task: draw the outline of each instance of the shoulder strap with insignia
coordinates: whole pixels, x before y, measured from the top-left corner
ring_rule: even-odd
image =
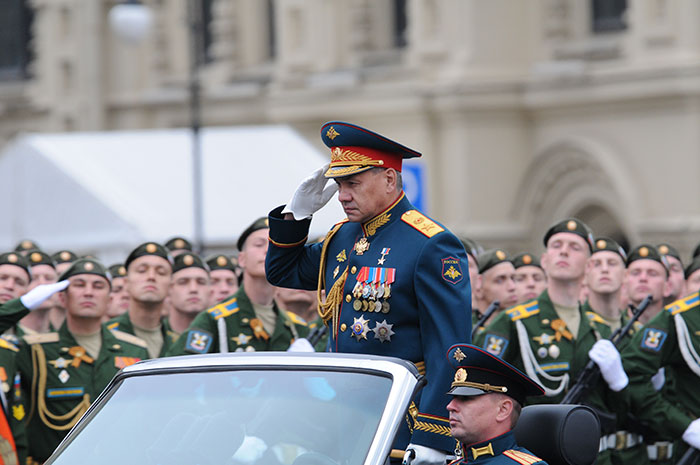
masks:
[[[432,220],[418,211],[416,210],[408,210],[401,216],[401,220],[408,224],[426,236],[430,238],[445,230],[442,227]]]
[[[28,335],[24,336],[24,340],[29,344],[45,343],[54,342],[59,342],[59,334],[56,332],[52,332],[50,333],[43,333]]]
[[[114,322],[106,325],[107,329],[111,331],[116,330],[118,330],[119,326],[119,322]]]
[[[533,301],[513,307],[513,308],[506,310],[506,314],[509,316],[512,321],[515,321],[528,318],[539,313],[540,312],[537,299]]]
[[[586,315],[589,320],[593,322],[603,324],[607,324],[603,318],[599,315],[596,313],[592,311],[586,311]]]
[[[287,318],[292,322],[295,324],[303,326],[308,326],[308,323],[302,318],[298,315],[290,311],[287,311],[283,313],[285,313]]]
[[[113,330],[112,333],[116,338],[122,341],[145,348],[147,348],[147,343],[142,339],[134,335],[123,332],[117,330]]]
[[[666,311],[667,311],[673,315],[687,311],[693,308],[697,307],[700,302],[700,292],[695,293],[674,302],[665,307]]]
[[[0,338],[0,348],[2,348],[10,350],[16,353],[19,349],[12,343],[4,339]]]
[[[527,453],[520,451],[511,449],[503,452],[503,456],[504,455],[521,464],[522,465],[532,465],[539,462],[542,462],[542,459]]]

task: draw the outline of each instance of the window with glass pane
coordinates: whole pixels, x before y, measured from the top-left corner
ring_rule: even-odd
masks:
[[[131,463],[146,464],[277,464],[282,465],[362,463],[374,436],[391,388],[391,380],[386,377],[362,373],[307,371],[258,370],[243,371],[196,372],[132,377],[125,380],[108,401],[90,420],[73,441],[62,452],[54,464],[98,463],[105,465]]]
[[[27,0],[3,0],[0,4],[0,80],[13,80],[26,78],[28,74],[28,66],[31,58],[30,47],[30,40],[32,17],[32,13]]]
[[[627,27],[626,23],[624,19],[624,14],[627,8],[627,0],[592,0],[592,28],[594,32],[607,32],[623,30]]]

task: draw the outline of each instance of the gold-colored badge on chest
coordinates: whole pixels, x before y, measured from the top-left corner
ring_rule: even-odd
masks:
[[[362,255],[367,251],[369,250],[370,246],[369,242],[366,237],[362,237],[356,244],[355,242],[354,250],[357,255]]]

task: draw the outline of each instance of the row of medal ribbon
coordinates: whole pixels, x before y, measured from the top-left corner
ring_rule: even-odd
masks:
[[[357,281],[351,293],[355,299],[353,303],[353,308],[357,311],[383,313],[388,313],[390,309],[390,305],[387,300],[391,297],[391,284],[394,283],[396,276],[396,268],[367,267],[362,267],[356,277]]]

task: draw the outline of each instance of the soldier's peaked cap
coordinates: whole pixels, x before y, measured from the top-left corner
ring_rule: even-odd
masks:
[[[490,393],[500,393],[511,397],[523,405],[526,397],[533,396],[540,396],[544,394],[544,390],[541,386],[519,370],[501,359],[471,344],[455,344],[448,350],[447,357],[455,372],[454,377],[449,394],[455,396],[475,396]]]
[[[401,171],[402,159],[421,157],[420,153],[388,138],[370,130],[350,123],[339,121],[332,121],[324,124],[321,129],[321,136],[323,141],[331,150],[331,159],[330,166],[324,175],[328,178],[342,177],[360,173],[374,167],[391,168]]]
[[[573,233],[583,238],[586,242],[589,248],[589,250],[592,254],[594,248],[592,231],[590,229],[585,223],[575,218],[570,218],[559,222],[551,226],[546,233],[543,240],[545,247],[547,247],[549,240],[554,234],[561,233]]]

